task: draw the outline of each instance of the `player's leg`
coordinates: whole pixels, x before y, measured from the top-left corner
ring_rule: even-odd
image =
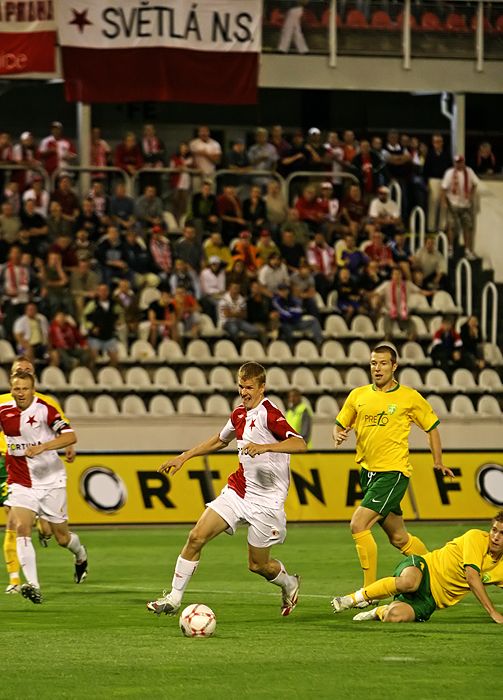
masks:
[[[377,544],[371,532],[371,528],[381,519],[381,515],[377,512],[363,505],[359,505],[356,509],[353,514],[350,525],[352,535],[363,574],[363,578],[364,586],[376,580],[377,574]]]
[[[381,526],[386,533],[391,544],[402,552],[405,556],[409,556],[413,554],[420,555],[426,554],[428,550],[424,543],[417,537],[409,533],[406,528],[402,515],[396,513],[390,512],[382,522]]]
[[[282,591],[282,597],[281,616],[288,616],[297,605],[300,582],[300,577],[295,574],[289,574],[281,561],[270,558],[270,547],[263,548],[252,546],[249,542],[248,547],[248,565],[251,572],[261,575],[272,584],[280,587]]]
[[[48,543],[52,536],[52,530],[48,521],[43,518],[39,517],[35,521],[35,525],[37,529],[39,542],[43,548],[47,548]]]
[[[20,566],[17,551],[17,539],[16,526],[12,510],[9,506],[5,506],[6,516],[6,527],[4,536],[3,549],[6,566],[9,577],[9,583],[5,591],[6,594],[14,594],[20,592]]]
[[[147,609],[158,614],[175,614],[180,607],[184,592],[199,563],[200,553],[205,544],[218,535],[232,527],[233,532],[235,528],[232,521],[236,520],[228,515],[229,522],[212,507],[208,507],[203,513],[194,527],[190,532],[187,540],[177,560],[172,581],[172,587],[169,593],[164,592],[161,598],[147,603]],[[221,497],[211,503],[216,504]]]
[[[35,552],[31,538],[32,526],[35,511],[25,507],[14,505],[11,508],[16,525],[16,538],[17,554],[26,583],[21,586],[21,594],[33,602],[38,604],[42,601],[38,576]]]
[[[80,583],[84,581],[87,576],[88,568],[88,559],[86,547],[82,544],[78,535],[70,530],[68,526],[68,521],[60,522],[53,522],[49,519],[49,523],[57,543],[62,547],[68,549],[74,556],[74,567],[75,565],[74,579],[75,583]],[[46,513],[46,517],[49,518],[55,517],[52,515]]]

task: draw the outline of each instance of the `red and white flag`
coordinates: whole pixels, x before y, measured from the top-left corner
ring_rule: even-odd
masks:
[[[258,60],[261,44],[262,2],[258,0],[168,0],[153,3],[146,0],[59,0],[56,6],[56,16],[62,53],[63,71],[67,100],[87,102],[169,101],[223,104],[250,104],[257,101]]]
[[[56,71],[56,26],[54,20],[53,0],[28,0],[10,1],[0,0],[0,74],[1,78],[21,76],[28,77],[55,77]]]

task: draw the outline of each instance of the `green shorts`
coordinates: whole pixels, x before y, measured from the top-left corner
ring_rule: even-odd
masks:
[[[373,472],[361,467],[360,474],[360,483],[364,496],[360,505],[381,514],[383,519],[391,512],[398,515],[402,515],[402,510],[400,504],[409,484],[409,478],[399,471],[379,472]]]
[[[0,506],[2,506],[7,498],[7,489],[8,491],[7,482],[7,472],[5,464],[5,455],[0,455]]]
[[[400,601],[406,603],[412,607],[414,611],[416,621],[420,622],[427,621],[436,609],[436,604],[430,589],[430,578],[428,566],[424,558],[418,555],[411,555],[402,560],[395,570],[392,576],[399,577],[404,569],[411,566],[418,568],[422,573],[422,579],[419,588],[414,593],[401,593],[394,596],[394,600]]]

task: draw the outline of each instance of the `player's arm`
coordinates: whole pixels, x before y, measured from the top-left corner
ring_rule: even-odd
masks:
[[[336,449],[338,447],[347,439],[355,421],[357,414],[353,399],[353,392],[351,392],[347,398],[341,410],[337,416],[333,430],[333,437]]]
[[[494,622],[499,624],[503,624],[503,615],[496,610],[487,594],[483,584],[480,578],[480,573],[474,566],[466,565],[465,568],[465,572],[466,580],[472,592],[487,612]]]
[[[443,463],[442,451],[440,435],[438,428],[435,427],[427,433],[429,446],[433,456],[434,468],[441,471],[444,476],[454,477],[454,474],[450,468],[444,466]]]
[[[243,452],[251,457],[268,452],[292,454],[304,452],[307,450],[307,445],[304,439],[298,436],[290,436],[284,440],[269,444],[265,444],[249,443],[243,446]]]
[[[26,457],[33,457],[46,451],[62,449],[67,447],[77,442],[76,434],[71,430],[66,430],[54,438],[41,444],[28,447],[25,453]]]
[[[169,474],[175,474],[184,464],[186,462],[194,457],[206,455],[222,449],[229,444],[221,439],[220,434],[216,434],[205,441],[201,443],[173,458],[165,462],[160,466],[158,472]]]
[[[44,399],[44,401],[55,408],[61,416],[61,417],[65,422],[69,422],[60,404],[54,397],[42,394],[39,394],[37,391],[36,395]],[[71,463],[75,460],[76,452],[74,445],[74,443],[66,447],[65,452],[65,462]]]

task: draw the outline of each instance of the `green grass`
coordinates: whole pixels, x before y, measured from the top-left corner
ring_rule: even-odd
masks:
[[[0,607],[2,638],[2,680],[0,698],[46,699],[79,698],[272,698],[365,698],[393,700],[397,698],[485,698],[500,694],[503,677],[501,659],[502,629],[494,624],[471,595],[453,609],[437,612],[427,624],[395,625],[353,623],[351,611],[334,617],[328,602],[333,594],[348,592],[360,584],[360,575],[351,538],[346,525],[289,526],[288,542],[274,550],[291,571],[303,575],[300,605],[288,619],[279,617],[280,591],[247,571],[245,529],[232,538],[224,534],[206,547],[199,570],[187,591],[184,603],[203,602],[217,613],[217,633],[212,639],[183,639],[176,619],[147,613],[144,603],[170,584],[173,564],[189,528],[180,526],[151,529],[79,529],[90,556],[90,578],[80,587],[72,582],[72,558],[52,542],[47,550],[36,549],[45,603],[38,607],[17,596],[2,596]],[[412,528],[432,549],[469,528],[461,524],[415,524]],[[401,556],[383,538],[379,532],[380,574],[389,575]],[[490,592],[502,609],[501,591]]]

